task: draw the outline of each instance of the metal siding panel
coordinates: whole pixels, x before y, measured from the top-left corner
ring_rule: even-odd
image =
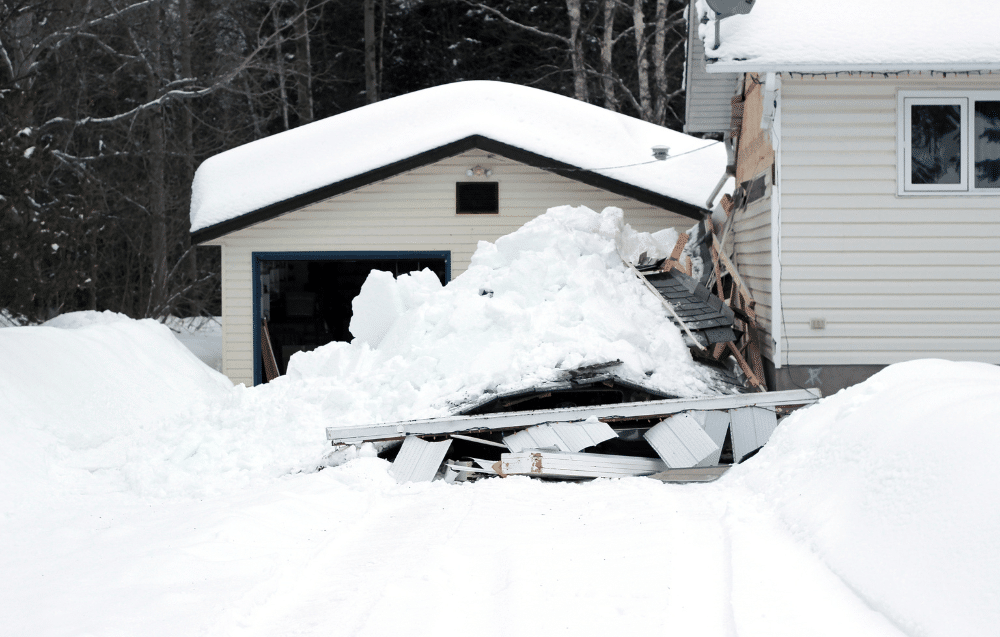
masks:
[[[451,439],[438,442],[431,442],[425,441],[415,436],[410,436],[405,439],[391,468],[390,472],[398,483],[431,481],[440,467],[451,444]]]
[[[721,450],[693,416],[686,412],[666,419],[643,434],[646,439],[669,468],[687,468],[696,466],[714,453]]]
[[[763,446],[768,441],[776,426],[776,415],[774,411],[757,407],[748,407],[730,411],[734,463],[738,463],[749,453]]]
[[[703,428],[708,435],[719,449],[696,466],[710,466],[718,464],[721,454],[721,450],[725,442],[726,435],[729,429],[730,423],[730,416],[728,411],[696,411],[690,412]]]
[[[517,453],[502,454],[500,462],[501,472],[505,475],[527,475],[545,477],[580,478],[608,478],[651,475],[668,469],[665,463],[658,459],[642,458],[588,453],[578,454],[554,452],[525,451]]]
[[[577,452],[618,436],[605,422],[592,422],[557,424],[545,424],[532,427],[503,438],[504,442],[512,452],[517,452],[527,449],[540,449],[553,447],[566,452]]]

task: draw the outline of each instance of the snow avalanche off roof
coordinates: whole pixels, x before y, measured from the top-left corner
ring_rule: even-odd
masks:
[[[389,99],[240,146],[206,160],[197,170],[192,187],[191,226],[194,242],[207,241],[246,226],[471,149],[478,148],[694,218],[702,218],[704,204],[725,169],[726,154],[722,144],[693,137],[576,100],[537,89],[498,82],[472,81],[436,87]],[[652,146],[670,146],[670,157],[663,162],[652,159]]]

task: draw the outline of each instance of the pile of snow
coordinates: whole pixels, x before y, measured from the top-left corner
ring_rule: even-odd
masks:
[[[182,343],[203,362],[217,371],[222,371],[222,332],[221,317],[178,317],[170,316],[164,322],[174,333],[178,340]]]
[[[26,447],[12,438],[34,437],[36,453],[0,462],[9,471],[37,471],[56,465],[78,477],[67,479],[149,494],[218,492],[297,471],[314,470],[328,450],[325,428],[447,415],[485,395],[565,379],[567,372],[583,366],[620,360],[616,374],[668,394],[694,396],[724,391],[709,368],[695,364],[661,302],[627,269],[618,252],[661,254],[671,248],[677,233],[641,235],[624,224],[622,210],[611,208],[600,214],[585,208],[555,208],[493,244],[481,242],[468,270],[444,288],[429,270],[399,276],[374,271],[354,303],[353,343],[334,343],[292,357],[287,375],[257,388],[237,387],[195,358],[166,326],[151,320],[135,321],[110,313],[81,312],[60,316],[43,326],[0,330],[0,416],[4,449]]]
[[[390,273],[372,272],[355,301],[351,329],[356,338],[352,343],[334,343],[291,357],[287,376],[269,384],[276,391],[343,397],[333,408],[341,424],[445,415],[492,392],[516,390],[566,378],[567,372],[583,366],[619,361],[615,374],[665,393],[687,397],[721,392],[713,372],[694,363],[678,329],[670,322],[664,305],[642,285],[620,257],[618,243],[628,243],[625,252],[647,251],[658,255],[670,249],[652,235],[640,236],[623,223],[623,211],[612,207],[599,214],[584,207],[554,208],[494,244],[481,241],[467,271],[443,288],[430,270],[394,277]],[[671,231],[659,237],[676,241],[676,233]]]
[[[712,51],[715,37],[714,13],[705,0],[697,0],[699,15],[711,18],[699,27],[699,33],[719,70],[789,70],[821,72],[835,70],[903,71],[920,69],[941,71],[994,69],[1000,67],[1000,48],[996,44],[996,26],[1000,21],[1000,3],[977,0],[951,0],[944,11],[938,0],[840,0],[836,2],[803,2],[799,0],[759,0],[749,14],[725,18],[721,23],[721,45]]]
[[[662,195],[702,207],[726,168],[726,152],[722,144],[694,137],[557,94],[518,85],[485,81],[468,81],[426,89],[379,102],[240,146],[206,160],[198,169],[192,185],[191,230],[196,231],[304,193],[332,184],[474,135],[480,135]],[[665,145],[675,157],[660,162],[652,159],[652,146]]]
[[[35,487],[61,477],[81,488],[106,488],[108,482],[128,482],[141,477],[121,472],[127,466],[139,471],[177,452],[178,434],[192,407],[223,397],[233,390],[230,380],[205,366],[161,324],[152,320],[135,321],[113,312],[77,312],[56,317],[42,326],[16,327],[0,330],[0,482],[24,485],[20,495],[31,498]]]
[[[808,544],[843,581],[870,606],[910,635],[994,635],[1000,622],[1000,467],[992,456],[1000,449],[1000,367],[986,364],[923,360],[893,365],[868,380],[788,417],[759,455],[732,470],[726,478],[757,493],[765,507],[773,508],[798,538]]]

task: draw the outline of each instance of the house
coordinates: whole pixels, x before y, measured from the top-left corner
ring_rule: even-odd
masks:
[[[773,370],[770,388],[820,387],[825,395],[866,378],[888,364],[923,357],[1000,363],[1000,50],[996,38],[1000,4],[967,0],[949,2],[844,0],[834,3],[758,0],[747,15],[715,14],[725,0],[693,0],[690,6],[688,101],[701,109],[689,116],[686,132],[723,133],[738,186],[729,243],[736,264],[757,302],[766,359]]]
[[[479,240],[494,241],[553,206],[621,207],[633,229],[650,232],[673,226],[688,227],[705,215],[727,164],[723,144],[692,137],[555,94],[497,82],[466,82],[429,89],[377,103],[229,150],[202,163],[194,179],[191,212],[192,242],[222,248],[223,370],[233,381],[256,385],[265,379],[261,353],[271,347],[280,372],[292,353],[334,340],[350,340],[351,303],[372,268],[397,274],[429,267],[444,283],[465,270]]]

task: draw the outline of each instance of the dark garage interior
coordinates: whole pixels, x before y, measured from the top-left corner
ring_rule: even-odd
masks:
[[[294,352],[310,350],[333,341],[351,341],[349,328],[352,312],[352,301],[359,293],[363,284],[372,270],[390,271],[394,276],[427,268],[434,272],[444,285],[447,281],[447,264],[445,258],[372,259],[264,260],[260,261],[261,299],[261,312],[279,373],[285,375],[289,359]],[[260,380],[266,382],[266,375]]]

